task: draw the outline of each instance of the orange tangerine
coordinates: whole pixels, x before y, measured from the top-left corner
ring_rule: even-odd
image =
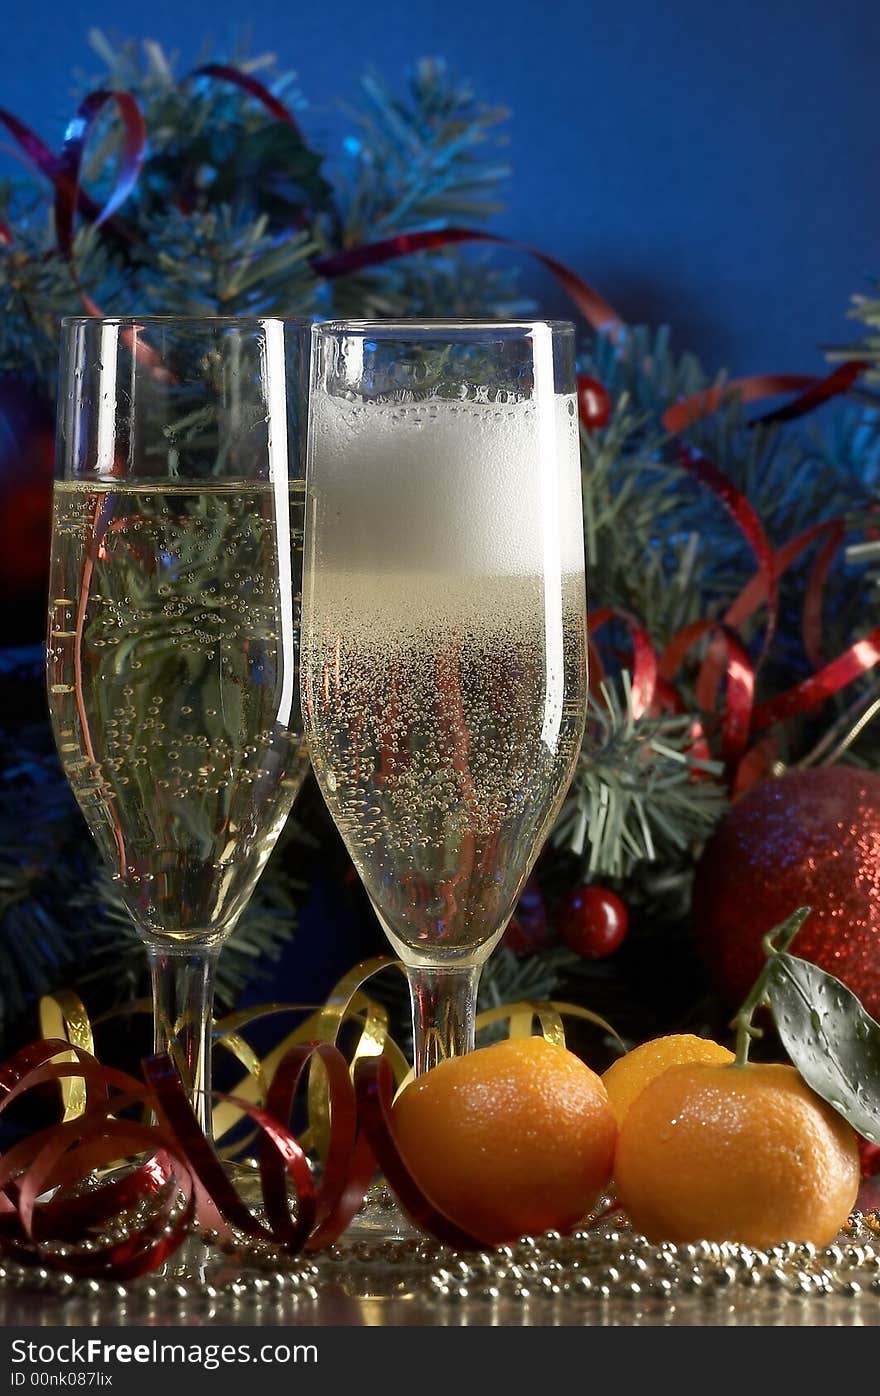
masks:
[[[403,1156],[423,1190],[452,1219],[487,1244],[502,1244],[528,1233],[539,1234],[549,1229],[569,1230],[586,1215],[609,1180],[617,1131],[615,1119],[601,1078],[568,1050],[536,1037],[508,1040],[444,1062],[411,1083],[393,1106],[394,1131]]]
[[[714,1041],[689,1034],[675,1034],[650,1040],[631,1050],[614,1062],[603,1074],[603,1081],[619,1124],[637,1097],[646,1086],[670,1067],[698,1062],[711,1063],[731,1063],[734,1059],[733,1053]]]
[[[719,1065],[699,1063],[668,1068],[635,1099],[620,1127],[614,1167],[618,1196],[636,1228],[654,1242],[737,1241],[762,1249],[787,1241],[827,1244],[837,1234],[855,1204],[859,1183],[859,1157],[854,1130],[827,1104],[812,1092],[792,1066],[771,1064]]]

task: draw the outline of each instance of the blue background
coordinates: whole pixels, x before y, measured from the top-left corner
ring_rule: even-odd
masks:
[[[629,319],[671,322],[679,347],[695,347],[713,367],[727,362],[736,371],[816,369],[822,365],[821,345],[842,342],[855,332],[843,319],[849,296],[880,270],[880,162],[877,145],[880,4],[875,0],[622,0],[336,0],[323,4],[257,4],[250,9],[254,48],[275,50],[284,64],[295,67],[312,105],[304,124],[338,142],[341,131],[334,100],[350,96],[365,62],[396,78],[419,55],[442,55],[487,98],[513,108],[511,156],[515,167],[507,211],[495,225],[566,260],[600,288]],[[246,12],[241,0],[153,0],[141,10],[121,0],[96,0],[89,4],[1,0],[0,100],[57,146],[70,105],[71,70],[96,68],[85,39],[88,26],[157,38],[192,62],[206,34],[225,45]],[[548,311],[563,308],[557,291],[531,268],[526,275]]]

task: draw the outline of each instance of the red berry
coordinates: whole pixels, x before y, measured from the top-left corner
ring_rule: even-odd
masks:
[[[562,906],[560,916],[560,930],[563,942],[584,959],[602,959],[617,950],[625,938],[628,930],[628,914],[626,906],[614,892],[604,887],[590,884],[576,887],[567,896]]]
[[[589,431],[600,429],[608,425],[612,414],[612,405],[610,396],[602,383],[595,379],[581,374],[577,380],[579,417],[582,423]]]
[[[524,956],[532,953],[534,948],[518,917],[514,915],[509,921],[502,938],[502,944],[518,956]]]

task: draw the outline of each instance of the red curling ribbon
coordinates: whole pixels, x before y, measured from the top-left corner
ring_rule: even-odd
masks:
[[[338,1048],[328,1043],[315,1043],[293,1048],[278,1065],[269,1091],[273,1103],[291,1107],[305,1068],[313,1056],[320,1056],[327,1071],[331,1105],[327,1160],[329,1172],[316,1192],[307,1158],[294,1136],[269,1112],[234,1096],[214,1096],[240,1107],[262,1130],[260,1170],[267,1224],[260,1223],[241,1200],[212,1147],[201,1130],[173,1066],[167,1057],[148,1058],[144,1063],[145,1074],[155,1092],[160,1120],[166,1120],[174,1137],[178,1139],[197,1180],[197,1213],[202,1224],[221,1230],[228,1224],[250,1236],[275,1242],[294,1254],[303,1248],[317,1224],[321,1226],[325,1244],[336,1237],[344,1226],[362,1201],[371,1174],[366,1177],[358,1198],[348,1195],[345,1156],[351,1159],[355,1112],[354,1097],[346,1062]],[[286,1177],[291,1177],[297,1192],[298,1220],[291,1219]]]
[[[767,604],[767,615],[761,657],[766,656],[775,633],[778,611],[778,584],[775,555],[757,512],[745,496],[718,467],[706,458],[681,444],[679,457],[682,468],[712,491],[724,506],[751,547],[763,582]]]
[[[807,375],[783,374],[765,374],[735,379],[710,387],[668,407],[661,417],[662,424],[667,431],[675,435],[685,431],[703,419],[714,414],[725,403],[735,398],[742,402],[747,403],[809,388],[815,384],[815,378]]]
[[[0,1114],[16,1099],[37,1084],[66,1075],[81,1075],[90,1089],[89,1104],[93,1104],[96,1096],[101,1101],[109,1100],[109,1086],[114,1083],[124,1089],[137,1084],[134,1079],[111,1069],[100,1068],[94,1058],[82,1048],[64,1039],[42,1039],[21,1049],[0,1066]],[[77,1059],[76,1064],[53,1064],[53,1059],[61,1053],[73,1053]]]
[[[0,107],[0,123],[13,137],[32,165],[54,183],[57,172],[57,157],[38,135],[11,113]]]
[[[734,778],[737,766],[745,751],[750,730],[755,688],[755,671],[748,654],[738,634],[729,626],[709,620],[699,620],[684,627],[672,637],[660,659],[659,672],[663,679],[671,681],[689,650],[706,635],[712,635],[713,644],[701,668],[697,683],[697,703],[705,712],[715,712],[717,703],[717,686],[721,672],[726,673],[727,685],[725,704],[721,717],[721,753],[730,779]],[[715,645],[723,648],[725,656],[724,668],[719,672],[717,656],[712,654]]]
[[[802,634],[805,652],[814,668],[819,669],[824,662],[821,643],[822,615],[825,588],[829,572],[835,556],[845,536],[846,526],[844,519],[837,518],[823,521],[803,531],[777,551],[775,555],[775,569],[777,583],[793,563],[817,540],[825,540],[810,572],[805,591],[802,609]],[[749,582],[725,613],[724,622],[737,628],[758,609],[766,595],[766,585],[762,574],[758,573]]]
[[[95,226],[101,226],[111,219],[132,191],[140,174],[146,149],[146,128],[143,116],[136,99],[128,92],[100,90],[90,93],[84,99],[69,126],[55,172],[55,207],[56,233],[59,249],[66,260],[72,261],[74,216],[80,201],[80,178],[86,141],[97,119],[109,104],[117,106],[123,125],[123,151],[112,189],[103,206],[92,205]]]
[[[329,279],[352,274],[420,251],[431,250],[465,242],[490,243],[526,252],[549,270],[561,285],[577,309],[594,330],[616,335],[624,328],[624,322],[611,305],[588,283],[556,259],[518,241],[478,230],[456,227],[424,231],[401,234],[389,239],[344,250],[314,259],[312,265],[317,272]]]
[[[674,435],[681,433],[717,411],[724,403],[737,399],[744,404],[792,393],[798,394],[792,401],[752,420],[751,425],[768,424],[792,420],[809,413],[833,398],[848,392],[857,380],[870,366],[867,360],[848,360],[823,377],[799,374],[775,374],[753,375],[717,384],[670,406],[660,418],[665,429]]]
[[[793,401],[758,418],[752,425],[779,423],[792,420],[809,413],[833,398],[849,391],[858,379],[872,365],[866,360],[846,360],[824,377],[813,378]]]
[[[824,663],[822,641],[822,618],[825,587],[832,564],[845,536],[846,529],[842,520],[833,520],[827,526],[827,535],[811,569],[802,605],[802,635],[805,652],[813,668],[818,671]]]
[[[482,1249],[485,1243],[458,1226],[431,1200],[418,1183],[400,1151],[394,1132],[391,1111],[393,1092],[393,1075],[389,1064],[382,1056],[360,1060],[356,1068],[355,1086],[358,1108],[365,1131],[382,1172],[406,1212],[415,1224],[428,1231],[444,1244],[460,1250]]]
[[[606,671],[600,655],[591,637],[588,633],[587,645],[588,667],[588,683],[590,693],[594,694],[599,693],[606,676]]]
[[[687,714],[687,706],[676,688],[669,680],[658,673],[655,701],[653,707],[656,712],[665,712],[677,715]],[[693,761],[708,763],[712,761],[712,755],[703,724],[693,719],[690,729],[690,737],[689,754]],[[694,768],[691,773],[692,780],[704,779],[708,772]]]
[[[689,753],[693,761],[708,763],[712,761],[712,754],[703,724],[698,721],[694,721],[691,726],[690,733],[690,744]],[[691,774],[693,780],[705,778],[709,772],[694,768]]]
[[[299,1216],[295,1226],[291,1228],[282,1166],[285,1158],[276,1140],[276,1149],[262,1148],[260,1164],[268,1222],[279,1236],[290,1228],[291,1244],[297,1250],[320,1230],[322,1245],[341,1233],[361,1203],[376,1166],[370,1155],[369,1169],[357,1196],[347,1197],[347,1193],[356,1147],[357,1123],[355,1097],[347,1062],[338,1049],[328,1043],[316,1042],[292,1047],[276,1069],[266,1097],[266,1113],[277,1121],[288,1122],[300,1083],[307,1068],[315,1059],[319,1059],[327,1075],[331,1107],[330,1134],[319,1187],[315,1191],[310,1175],[302,1187],[296,1178]],[[308,1198],[308,1225],[303,1203]]]
[[[731,786],[731,797],[736,800],[769,775],[778,759],[778,748],[775,738],[771,736],[760,740],[749,748],[738,764]]]
[[[312,1209],[313,1223],[301,1242],[310,1250],[317,1250],[335,1241],[347,1227],[362,1204],[369,1184],[376,1171],[376,1162],[364,1131],[358,1134],[357,1105],[348,1064],[338,1048],[326,1042],[315,1042],[292,1047],[276,1068],[266,1099],[266,1112],[275,1120],[288,1121],[305,1069],[318,1058],[327,1076],[330,1105],[330,1130],[319,1186],[315,1191]],[[286,1193],[282,1193],[281,1150],[262,1150],[260,1165],[269,1224],[277,1216],[275,1228],[280,1235],[283,1229],[279,1206],[279,1193],[285,1214],[287,1210]],[[300,1188],[298,1184],[298,1208],[302,1208]]]
[[[46,177],[56,189],[56,197],[62,173],[62,162],[34,132],[10,113],[0,108],[0,122],[14,137],[30,164]],[[75,205],[85,217],[103,222],[111,222],[115,232],[130,241],[135,240],[135,235],[118,220],[112,216],[113,210],[108,213],[87,192],[77,185],[75,192]],[[6,230],[10,245],[14,238],[8,226]],[[112,203],[115,190],[107,202]],[[129,94],[116,94],[123,97]],[[129,96],[128,101],[135,102]]]
[[[194,70],[185,81],[199,77],[208,77],[233,84],[248,93],[261,103],[273,117],[292,128],[302,140],[302,133],[300,127],[287,107],[259,80],[236,66],[220,63],[208,63]]]
[[[880,659],[880,627],[862,639],[855,642],[818,672],[785,692],[758,705],[753,712],[752,731],[760,731],[780,721],[812,710],[876,665]]]
[[[176,1158],[174,1141],[164,1138],[159,1128],[108,1118],[108,1111],[146,1100],[144,1085],[126,1074],[101,1067],[91,1055],[67,1041],[44,1040],[22,1050],[0,1068],[0,1109],[35,1086],[76,1075],[87,1081],[87,1109],[81,1117],[39,1131],[7,1151],[0,1160],[0,1246],[24,1262],[54,1263],[83,1276],[111,1272],[121,1279],[142,1274],[162,1263],[179,1244],[192,1218],[192,1188],[185,1162]],[[35,1239],[82,1237],[82,1229],[105,1222],[148,1192],[158,1194],[153,1216],[130,1234],[126,1242],[54,1260],[34,1252],[30,1243]],[[83,1182],[95,1169],[157,1146],[162,1152],[121,1181],[63,1198],[60,1191]],[[182,1192],[185,1203],[176,1225],[168,1226],[175,1197]],[[52,1063],[53,1055],[74,1053],[77,1062]],[[110,1085],[119,1092],[110,1106]],[[46,1193],[52,1194],[48,1203],[37,1200]]]
[[[76,1076],[86,1083],[86,1102],[83,1114],[40,1130],[15,1144],[0,1157],[0,1248],[26,1263],[54,1264],[82,1275],[111,1274],[123,1280],[155,1269],[178,1247],[194,1219],[226,1236],[233,1227],[245,1234],[274,1242],[292,1253],[334,1241],[360,1206],[376,1164],[364,1134],[356,1139],[355,1100],[347,1064],[338,1049],[325,1042],[292,1049],[279,1064],[270,1087],[271,1104],[289,1114],[305,1070],[317,1055],[327,1075],[330,1100],[330,1133],[322,1180],[316,1189],[305,1153],[288,1129],[268,1111],[230,1097],[262,1131],[261,1168],[267,1223],[257,1220],[239,1197],[197,1121],[173,1065],[164,1055],[144,1061],[146,1084],[125,1073],[103,1066],[89,1053],[65,1040],[46,1039],[24,1048],[0,1066],[0,1110],[35,1088]],[[40,1251],[39,1242],[55,1238],[77,1242],[148,1195],[153,1197],[152,1213],[122,1241],[55,1258]],[[94,1173],[130,1155],[147,1154],[147,1160],[124,1176],[84,1192],[79,1185]],[[158,1123],[140,1124],[119,1116],[135,1105],[153,1113]],[[287,1177],[293,1178],[297,1194],[297,1218],[291,1218],[287,1193]]]
[[[821,617],[827,566],[814,569],[807,586],[804,599],[802,626],[805,649],[815,667],[819,667],[822,662],[819,649]],[[842,528],[842,520],[829,520],[813,526],[796,536],[775,553],[775,573],[777,584],[788,569],[815,540],[828,536],[828,540]],[[767,596],[766,576],[758,571],[731,604],[722,619],[725,625],[737,630],[763,603]],[[716,651],[711,651],[704,662],[705,681],[713,673],[716,687],[724,667]]]
[[[763,603],[767,596],[766,577],[760,570],[750,580],[728,608],[724,616],[725,624],[739,628]],[[815,540],[825,535],[835,521],[824,521],[805,530],[780,548],[775,555],[775,575],[778,582],[789,568]]]
[[[655,700],[655,706],[659,711],[679,715],[686,713],[687,709],[682,697],[674,686],[667,678],[660,676],[658,671]]]
[[[226,1234],[230,1225],[252,1237],[266,1234],[239,1196],[216,1154],[201,1129],[174,1066],[167,1056],[157,1055],[143,1061],[144,1074],[154,1100],[156,1115],[166,1135],[177,1143],[193,1178],[196,1190],[196,1210],[202,1225]]]
[[[137,101],[127,92],[97,91],[87,95],[69,126],[55,172],[55,220],[58,249],[71,268],[73,279],[88,315],[101,318],[103,311],[81,285],[74,261],[74,223],[77,208],[82,208],[98,227],[110,222],[131,241],[136,237],[113,217],[137,183],[146,150],[146,126]],[[97,118],[110,103],[116,104],[123,122],[124,139],[122,156],[112,190],[103,206],[99,206],[90,198],[83,198],[80,180],[85,144]],[[130,330],[123,333],[123,339],[142,361],[158,370],[159,356]]]
[[[636,617],[625,611],[612,608],[601,608],[590,613],[588,629],[592,638],[609,621],[618,620],[624,623],[629,631],[633,648],[632,689],[632,714],[637,718],[649,711],[654,701],[658,678],[658,665],[656,653],[646,629]]]
[[[344,1187],[333,1209],[329,1212],[324,1221],[320,1221],[306,1243],[306,1250],[313,1252],[332,1244],[343,1234],[363,1204],[368,1189],[377,1169],[376,1160],[366,1132],[361,1130],[356,1143]]]
[[[87,211],[97,228],[110,222],[130,239],[134,237],[114,216],[135,186],[145,158],[147,135],[143,115],[135,98],[126,92],[96,91],[86,96],[68,129],[61,155],[56,163],[55,184],[55,210],[56,234],[59,250],[71,266],[74,280],[87,313],[100,319],[104,312],[81,285],[74,262],[74,224],[77,207]],[[80,177],[86,142],[96,120],[111,102],[118,107],[124,129],[124,147],[113,188],[102,207],[89,198],[83,201]],[[171,379],[170,371],[161,366],[161,357],[143,338],[136,328],[123,331],[122,340],[139,361],[152,369],[157,378]]]

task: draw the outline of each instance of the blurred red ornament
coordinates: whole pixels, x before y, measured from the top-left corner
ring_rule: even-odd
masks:
[[[858,1145],[862,1178],[872,1178],[880,1173],[880,1146],[874,1144],[861,1136],[858,1136]]]
[[[579,375],[577,381],[578,410],[581,422],[589,430],[601,429],[609,423],[612,413],[612,404],[610,396],[602,383],[595,379],[584,375]]]
[[[0,598],[4,612],[0,644],[19,643],[42,638],[45,621],[51,521],[51,504],[54,463],[54,419],[50,405],[33,385],[15,373],[0,374]]]
[[[625,939],[628,928],[628,911],[620,897],[608,888],[592,884],[575,887],[566,897],[561,907],[559,924],[562,939],[569,948],[585,959],[601,959],[615,952]]]
[[[511,919],[504,933],[502,943],[516,954],[522,956],[534,953],[550,945],[553,939],[552,929],[548,924],[541,888],[536,877],[532,875],[526,882],[515,914]]]
[[[843,981],[858,996],[871,1016],[880,1016],[880,775],[844,766],[794,771],[756,786],[728,812],[703,854],[696,872],[693,903],[694,931],[713,979],[731,1005],[741,1003],[763,965],[762,935],[800,906],[811,906],[812,913],[793,943],[792,952],[817,964]]]

